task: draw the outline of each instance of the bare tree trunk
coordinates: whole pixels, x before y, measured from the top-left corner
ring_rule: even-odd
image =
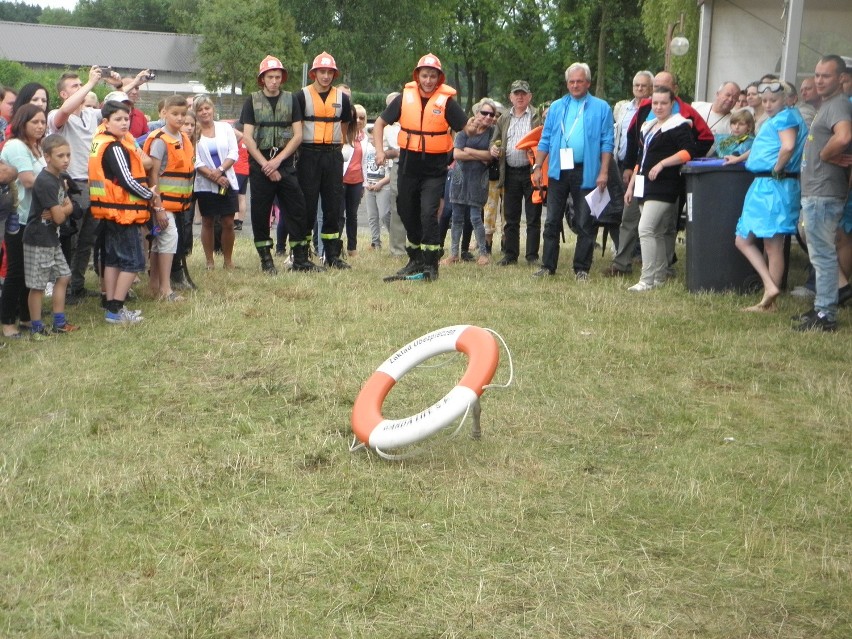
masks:
[[[602,13],[601,14],[599,38],[598,39],[597,62],[597,72],[596,85],[594,95],[602,99],[606,99],[606,29],[609,18],[609,3],[605,0],[601,4]]]
[[[475,76],[475,89],[473,99],[478,100],[487,96],[488,88],[488,71],[482,68],[477,68]]]

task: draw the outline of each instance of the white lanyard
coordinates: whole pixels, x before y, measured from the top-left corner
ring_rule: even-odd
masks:
[[[566,146],[579,120],[582,116],[586,103],[587,99],[584,99],[576,115],[573,123],[566,137],[565,133],[564,118],[561,124],[563,139]],[[567,109],[566,114],[567,116]]]
[[[653,139],[658,132],[661,132],[661,129],[657,131],[652,127],[647,134],[643,144],[643,150],[642,161],[640,165],[640,173],[643,172],[646,159],[649,147]]]

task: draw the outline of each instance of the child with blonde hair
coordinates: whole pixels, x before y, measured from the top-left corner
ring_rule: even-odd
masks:
[[[733,111],[730,120],[730,126],[731,134],[718,139],[716,145],[716,153],[718,158],[724,158],[727,164],[731,164],[743,162],[747,159],[755,137],[755,120],[753,115],[747,108]]]

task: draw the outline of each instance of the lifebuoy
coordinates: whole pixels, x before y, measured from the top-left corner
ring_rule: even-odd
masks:
[[[423,440],[444,428],[463,415],[491,381],[499,364],[499,348],[493,335],[484,329],[469,325],[457,325],[433,331],[407,344],[385,360],[368,380],[355,401],[351,421],[354,435],[368,447],[388,450],[403,447]],[[385,419],[382,414],[383,402],[396,382],[416,366],[433,356],[455,350],[464,353],[469,357],[468,366],[461,380],[442,399],[419,413],[405,418],[393,420]]]

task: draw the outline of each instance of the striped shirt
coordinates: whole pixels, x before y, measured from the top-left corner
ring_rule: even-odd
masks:
[[[505,144],[507,165],[515,168],[522,167],[527,167],[529,163],[526,150],[516,150],[516,146],[520,140],[530,132],[532,120],[532,110],[528,108],[521,116],[516,116],[513,108],[510,112],[510,119],[507,132]]]

